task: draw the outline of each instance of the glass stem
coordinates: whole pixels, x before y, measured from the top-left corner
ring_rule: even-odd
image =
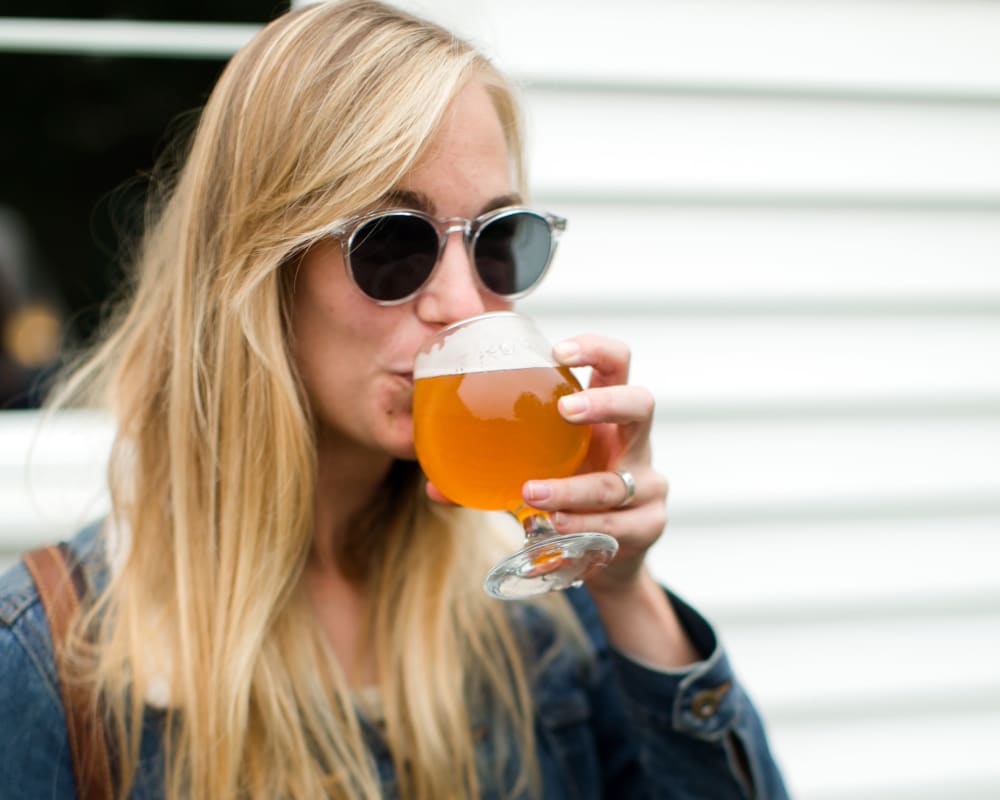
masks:
[[[525,504],[521,506],[513,512],[524,529],[527,545],[545,538],[558,534],[547,512],[539,511]]]

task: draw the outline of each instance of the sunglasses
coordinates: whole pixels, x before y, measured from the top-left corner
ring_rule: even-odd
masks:
[[[415,210],[382,210],[352,218],[328,234],[341,242],[346,268],[355,285],[372,300],[381,305],[395,305],[412,299],[428,284],[440,260],[450,233],[461,232],[480,285],[495,295],[510,300],[522,297],[536,287],[546,272],[553,256],[559,234],[565,229],[566,220],[554,215],[519,207],[506,207],[489,212],[474,219],[458,218],[441,219]]]

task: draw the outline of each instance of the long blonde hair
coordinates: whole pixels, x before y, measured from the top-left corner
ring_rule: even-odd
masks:
[[[368,0],[299,8],[270,24],[230,61],[203,111],[184,164],[170,181],[136,257],[136,283],[101,345],[70,375],[63,397],[97,396],[113,410],[118,427],[109,476],[115,526],[127,533],[129,546],[85,626],[96,647],[77,644],[117,740],[123,791],[135,780],[145,699],[162,680],[169,696],[165,741],[168,797],[376,798],[380,792],[363,724],[342,671],[316,624],[301,584],[311,537],[316,468],[313,421],[288,349],[288,261],[333,224],[385,196],[416,163],[455,95],[471,79],[487,85],[508,138],[516,182],[523,187],[520,131],[511,90],[481,54],[439,27]],[[416,465],[399,462],[387,476],[382,503],[358,523],[366,545],[347,552],[373,599],[369,622],[385,712],[385,734],[402,796],[415,798],[472,797],[480,789],[473,725],[475,703],[485,703],[522,763],[517,791],[533,786],[533,713],[530,696],[531,662],[503,607],[483,595],[479,582],[498,545],[487,535],[458,535],[457,511],[430,506]],[[568,604],[553,598],[549,611],[570,626]]]

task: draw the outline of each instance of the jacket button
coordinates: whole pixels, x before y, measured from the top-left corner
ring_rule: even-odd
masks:
[[[732,682],[728,681],[713,689],[704,690],[695,694],[692,699],[691,704],[691,708],[696,717],[703,719],[708,719],[716,713],[724,697],[731,688]]]

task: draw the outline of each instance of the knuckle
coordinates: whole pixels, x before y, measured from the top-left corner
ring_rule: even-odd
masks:
[[[560,511],[553,515],[553,521],[557,529],[562,533],[574,533],[579,530],[578,526],[579,524],[578,515],[564,511]]]
[[[601,475],[597,485],[597,498],[599,505],[606,507],[610,507],[615,505],[621,501],[623,488],[622,479],[613,473],[606,473]]]
[[[584,338],[589,349],[605,363],[629,371],[632,354],[630,346],[625,341],[597,334],[587,334]]]
[[[620,359],[624,368],[629,370],[632,357],[632,352],[630,347],[628,344],[619,341],[618,345],[620,349]]]
[[[603,420],[614,419],[618,419],[619,413],[620,399],[618,395],[617,386],[609,386],[598,390],[594,390],[597,396],[594,408],[599,418]]]
[[[654,395],[647,387],[641,387],[641,406],[643,413],[646,418],[651,418],[654,416],[656,404],[656,400]]]
[[[596,529],[589,515],[580,514],[574,517],[574,526],[572,532],[579,533],[594,530]]]
[[[668,517],[665,506],[658,503],[652,513],[652,522],[651,526],[658,531],[662,531],[666,526],[668,521]]]

